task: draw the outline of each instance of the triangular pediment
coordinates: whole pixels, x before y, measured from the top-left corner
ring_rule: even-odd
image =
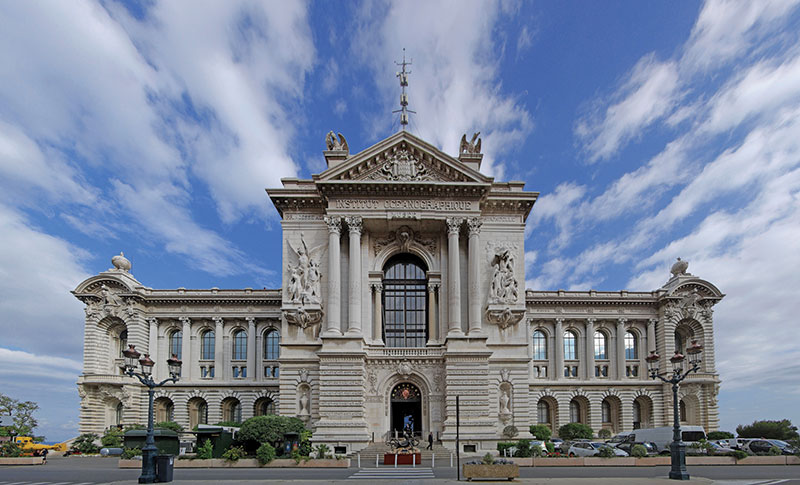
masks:
[[[345,160],[314,177],[315,181],[346,181],[415,182],[444,182],[488,184],[494,179],[468,167],[460,161],[408,132],[400,132],[349,157]]]

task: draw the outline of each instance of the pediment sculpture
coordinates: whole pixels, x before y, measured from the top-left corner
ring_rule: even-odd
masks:
[[[349,153],[349,147],[345,138],[341,133],[338,133],[338,140],[332,130],[326,136],[326,144],[328,151],[343,151]]]
[[[408,181],[420,181],[431,180],[431,176],[426,166],[417,159],[408,149],[402,148],[393,153],[382,165],[380,169],[372,173],[369,178],[375,180]]]
[[[460,147],[460,154],[481,154],[481,145],[480,132],[473,133],[472,140],[467,140],[466,134],[463,135],[461,140]]]

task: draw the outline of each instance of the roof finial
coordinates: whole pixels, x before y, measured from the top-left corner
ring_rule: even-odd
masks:
[[[391,113],[400,113],[400,119],[401,129],[404,131],[409,122],[408,114],[411,113],[416,114],[416,112],[408,109],[408,98],[405,90],[408,85],[408,75],[412,71],[406,71],[406,66],[410,66],[413,60],[406,62],[405,55],[405,48],[403,48],[403,58],[402,62],[395,61],[395,65],[402,66],[402,70],[396,73],[396,76],[400,79],[401,93],[400,104],[401,108],[399,110],[395,110]]]

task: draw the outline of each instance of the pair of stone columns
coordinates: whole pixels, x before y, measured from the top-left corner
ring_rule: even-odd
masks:
[[[349,232],[349,319],[346,335],[353,336],[362,336],[361,311],[361,237],[363,225],[362,216],[348,216],[344,218]],[[325,332],[327,336],[341,335],[341,309],[340,238],[342,227],[342,218],[328,216],[324,218],[329,230],[329,267],[328,290],[328,308]]]
[[[469,293],[468,314],[469,334],[481,334],[481,310],[479,253],[480,231],[482,223],[481,218],[463,218],[451,217],[446,219],[448,234],[448,276],[449,322],[448,337],[464,336],[461,326],[461,282],[459,258],[459,235],[462,224],[466,221],[468,228],[468,277]]]

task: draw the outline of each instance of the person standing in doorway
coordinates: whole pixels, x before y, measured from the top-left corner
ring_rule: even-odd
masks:
[[[433,441],[433,437],[432,432],[429,432],[428,441],[429,444],[428,445],[426,449],[432,450]]]

